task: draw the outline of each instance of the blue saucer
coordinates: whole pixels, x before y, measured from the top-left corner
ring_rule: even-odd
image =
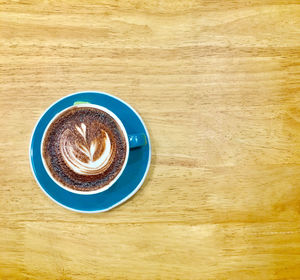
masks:
[[[109,210],[126,201],[137,192],[143,183],[149,169],[151,158],[151,150],[149,134],[141,118],[135,110],[129,105],[123,101],[113,96],[106,93],[90,92],[82,92],[67,96],[59,100],[50,107],[42,116],[37,123],[32,135],[29,154],[32,171],[37,182],[41,188],[53,201],[66,208],[74,211],[87,213],[102,212]],[[143,133],[147,136],[147,145],[142,147],[130,150],[128,162],[124,171],[118,180],[107,190],[100,193],[89,195],[82,195],[70,192],[65,190],[56,184],[48,175],[43,165],[40,151],[41,145],[41,140],[45,129],[49,121],[60,111],[72,105],[77,101],[88,102],[106,107],[115,114],[122,122],[128,134]]]

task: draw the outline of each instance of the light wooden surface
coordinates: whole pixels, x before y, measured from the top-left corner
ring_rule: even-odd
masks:
[[[37,1],[0,1],[0,197],[0,279],[300,279],[300,93],[299,89],[300,21],[299,1],[90,1]],[[70,212],[55,204],[44,195],[34,180],[29,167],[28,148],[32,130],[39,117],[51,103],[70,93],[85,90],[107,91],[123,99],[137,109],[149,127],[153,148],[152,165],[147,179],[141,190],[127,203],[107,213],[89,215]]]

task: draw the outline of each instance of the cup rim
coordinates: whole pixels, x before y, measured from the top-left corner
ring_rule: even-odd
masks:
[[[103,106],[97,104],[89,103],[82,103],[78,104],[72,105],[56,113],[49,121],[46,127],[43,132],[43,137],[42,135],[41,141],[40,152],[43,165],[46,171],[48,176],[60,187],[68,191],[76,194],[85,195],[91,195],[95,194],[100,193],[110,188],[117,181],[124,171],[128,161],[129,155],[129,144],[128,135],[126,130],[121,120],[117,117],[115,113]],[[103,111],[107,113],[117,122],[121,129],[124,135],[126,143],[126,156],[122,167],[120,171],[114,179],[108,184],[101,188],[91,191],[83,191],[75,190],[65,186],[55,179],[52,175],[44,159],[43,154],[43,144],[46,133],[53,122],[55,120],[64,112],[74,107],[90,107],[98,109]],[[44,112],[41,117],[55,104],[51,104]]]

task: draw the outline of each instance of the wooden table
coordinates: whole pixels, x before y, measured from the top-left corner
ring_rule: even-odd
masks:
[[[0,137],[0,279],[300,279],[300,95],[299,88],[300,6],[294,1],[99,1],[78,1],[0,1]],[[55,204],[42,193],[32,176],[28,159],[28,148],[32,130],[39,117],[51,103],[70,93],[85,90],[107,91],[123,99],[137,109],[145,121],[150,131],[153,148],[152,164],[146,181],[141,190],[128,202],[107,213],[89,215],[71,212]]]

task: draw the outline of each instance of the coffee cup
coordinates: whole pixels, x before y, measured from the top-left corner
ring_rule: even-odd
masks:
[[[56,114],[49,122],[43,134],[41,145],[41,149],[42,161],[45,169],[50,178],[59,186],[64,189],[73,193],[87,195],[99,193],[104,191],[111,187],[119,178],[122,174],[126,166],[129,157],[130,149],[134,149],[146,145],[146,137],[144,133],[134,134],[128,134],[121,120],[111,111],[103,106],[86,102],[77,101],[71,106],[64,109]]]

